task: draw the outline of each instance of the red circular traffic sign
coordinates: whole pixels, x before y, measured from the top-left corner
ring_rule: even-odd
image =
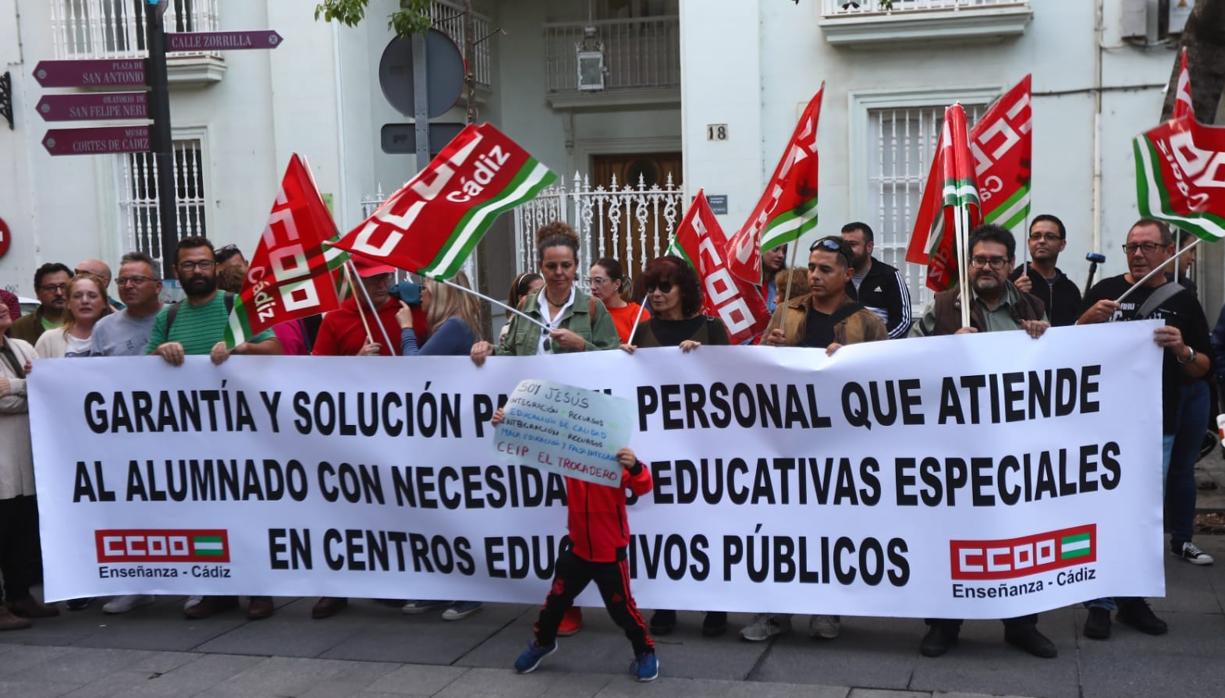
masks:
[[[7,252],[11,244],[11,232],[6,222],[2,219],[0,219],[0,257],[3,257]]]

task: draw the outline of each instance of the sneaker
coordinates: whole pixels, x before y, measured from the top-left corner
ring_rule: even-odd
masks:
[[[129,612],[135,608],[150,605],[155,602],[155,598],[150,595],[127,595],[116,597],[105,603],[102,607],[103,612],[107,614],[121,614]]]
[[[515,660],[514,667],[517,673],[524,674],[534,671],[540,664],[543,659],[556,651],[559,643],[555,641],[552,646],[546,648],[539,645],[533,639],[528,648]]]
[[[459,621],[479,611],[482,607],[482,603],[473,601],[460,601],[452,604],[443,612],[441,617],[445,621]]]
[[[1181,544],[1181,546],[1173,545],[1171,551],[1175,556],[1195,565],[1202,566],[1212,565],[1215,559],[1193,543],[1188,541]]]
[[[650,621],[650,631],[652,635],[661,636],[670,634],[675,628],[677,624],[677,612],[674,610],[669,610],[659,609],[654,612]]]
[[[405,614],[410,615],[419,615],[446,606],[450,602],[435,600],[409,600],[401,607],[401,611]]]
[[[756,614],[749,625],[741,629],[740,634],[743,640],[753,642],[760,642],[789,631],[791,627],[791,619],[789,614]]]
[[[940,623],[930,624],[927,632],[921,641],[920,651],[923,656],[930,657],[940,657],[959,643],[959,627],[950,624]]]
[[[204,598],[203,596],[191,596],[185,601],[183,609],[185,611],[201,603]]]
[[[708,611],[705,615],[701,629],[701,634],[705,637],[715,637],[723,635],[727,629],[727,613],[722,611]]]
[[[840,632],[840,616],[834,615],[815,615],[810,617],[808,627],[809,637],[815,639],[820,639],[831,640],[837,638]]]
[[[583,621],[581,608],[572,606],[564,612],[563,617],[558,627],[557,634],[560,637],[568,637],[576,634],[582,629]]]
[[[1088,614],[1083,630],[1083,635],[1091,639],[1104,640],[1109,638],[1111,633],[1111,613],[1109,609],[1098,607],[1089,607]]]
[[[1132,599],[1118,599],[1119,608],[1117,616],[1119,621],[1149,635],[1161,635],[1168,632],[1168,625],[1156,616],[1144,599],[1136,598]]]
[[[630,666],[630,673],[638,682],[649,682],[655,680],[659,675],[659,663],[654,651],[649,651],[638,655]]]
[[[1036,657],[1043,658],[1055,658],[1058,653],[1056,646],[1033,625],[1026,625],[1015,628],[1010,627],[1005,629],[1005,641],[1010,644]]]

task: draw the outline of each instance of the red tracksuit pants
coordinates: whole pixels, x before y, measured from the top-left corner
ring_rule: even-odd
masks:
[[[557,559],[554,581],[534,628],[536,641],[540,646],[549,647],[555,643],[557,631],[564,612],[571,607],[575,598],[594,580],[598,588],[609,615],[623,631],[632,644],[636,655],[654,651],[654,644],[630,591],[630,577],[627,562],[622,554],[617,562],[600,563],[583,560],[567,548]]]

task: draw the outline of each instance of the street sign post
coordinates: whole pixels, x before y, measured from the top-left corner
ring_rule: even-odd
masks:
[[[89,121],[113,119],[148,119],[148,101],[147,94],[143,92],[121,92],[119,93],[100,93],[44,95],[35,107],[45,121]]]
[[[53,156],[147,152],[151,150],[150,135],[150,127],[146,125],[72,129],[54,129],[48,130],[42,143],[47,151]]]
[[[178,33],[166,33],[166,49],[167,53],[259,49],[276,49],[284,39],[280,34],[273,30],[253,31]]]
[[[41,87],[121,87],[144,86],[146,81],[146,59],[91,59],[89,60],[50,60],[40,61],[35,65],[34,76]]]

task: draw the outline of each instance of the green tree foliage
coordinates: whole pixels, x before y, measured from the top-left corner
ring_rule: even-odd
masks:
[[[424,31],[432,25],[429,15],[430,0],[400,0],[398,9],[389,16],[388,26],[399,36],[407,36]],[[350,27],[358,25],[365,17],[369,0],[323,0],[315,7],[315,20],[322,19],[329,22],[336,21]]]

